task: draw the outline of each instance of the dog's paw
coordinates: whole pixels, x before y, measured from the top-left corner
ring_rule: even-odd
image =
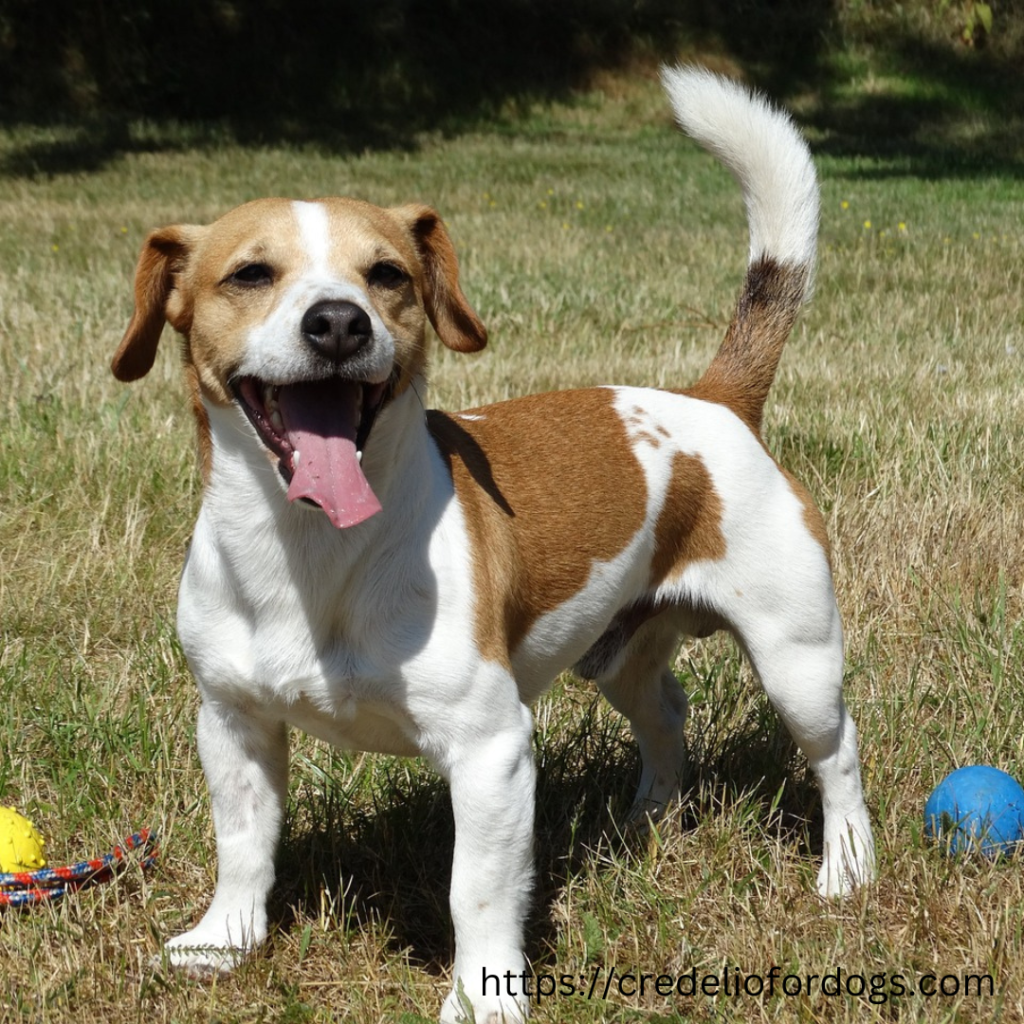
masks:
[[[645,836],[650,833],[652,825],[657,825],[663,821],[678,804],[678,795],[667,801],[658,801],[638,797],[631,806],[624,819],[624,827],[630,834]]]
[[[251,947],[234,945],[230,941],[205,934],[198,928],[171,939],[165,944],[162,955],[155,960],[158,966],[166,965],[197,978],[206,978],[230,973],[244,961],[251,951]]]
[[[440,1024],[524,1024],[529,1016],[529,999],[523,995],[515,997],[488,995],[476,995],[471,998],[460,985],[458,990],[451,991],[443,1006],[440,1017]]]
[[[822,865],[817,878],[818,894],[825,898],[847,897],[860,887],[871,883],[876,877],[874,845],[869,822],[865,813],[860,819],[848,823],[845,831],[830,839],[826,838]]]

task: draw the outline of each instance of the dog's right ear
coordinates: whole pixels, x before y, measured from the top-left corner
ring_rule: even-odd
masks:
[[[136,267],[134,291],[135,307],[131,320],[111,364],[112,373],[119,381],[130,382],[143,377],[153,366],[161,333],[165,322],[169,322],[178,332],[187,332],[192,314],[180,286],[179,278],[203,229],[185,224],[159,229],[151,233],[145,241]]]

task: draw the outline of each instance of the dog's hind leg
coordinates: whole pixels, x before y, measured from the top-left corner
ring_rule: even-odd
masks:
[[[642,820],[647,814],[656,817],[678,798],[687,770],[687,750],[683,734],[689,705],[685,691],[668,665],[679,643],[679,625],[672,620],[672,612],[663,612],[637,628],[625,645],[594,677],[599,688],[614,708],[628,720],[638,745],[642,764],[640,783],[630,815],[631,820]]]
[[[841,624],[824,555],[819,548],[803,560],[797,551],[790,551],[784,571],[767,572],[753,599],[734,602],[730,617],[732,629],[778,714],[808,759],[819,786],[824,814],[823,864],[816,884],[821,895],[841,895],[874,878],[874,844],[860,779],[856,729],[842,697],[844,656]]]

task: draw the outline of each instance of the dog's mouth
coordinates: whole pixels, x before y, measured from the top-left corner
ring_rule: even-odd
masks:
[[[326,379],[275,385],[247,375],[231,382],[236,399],[267,449],[278,458],[280,474],[288,485],[288,500],[300,499],[321,507],[336,528],[355,526],[382,509],[361,468],[362,456],[375,420],[392,390],[391,380],[378,384],[368,384],[335,377]]]

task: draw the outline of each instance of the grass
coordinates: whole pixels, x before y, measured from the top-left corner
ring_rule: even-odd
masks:
[[[4,379],[0,455],[0,797],[30,815],[47,837],[51,864],[99,853],[145,823],[162,831],[162,860],[52,907],[0,916],[0,1020],[30,1022],[415,1022],[436,1016],[452,961],[446,897],[452,829],[445,788],[419,763],[334,751],[298,735],[270,947],[229,978],[203,985],[151,965],[163,940],[197,919],[212,889],[215,867],[208,805],[193,742],[196,695],[173,631],[176,579],[200,496],[174,343],[168,334],[152,375],[130,390],[112,380],[106,366],[130,314],[133,258],[147,229],[176,220],[205,220],[256,194],[353,194],[385,204],[421,198],[443,211],[462,254],[465,288],[492,331],[492,348],[479,358],[435,354],[433,404],[452,409],[545,388],[608,382],[681,385],[696,379],[719,342],[741,279],[747,243],[740,201],[731,179],[675,133],[654,84],[644,79],[453,139],[424,137],[418,149],[341,158],[314,148],[248,148],[184,128],[136,126],[140,145],[91,172],[23,176],[6,156],[61,141],[59,129],[6,129],[0,145],[0,373]],[[692,698],[693,790],[687,803],[645,841],[618,831],[638,770],[628,731],[589,688],[566,676],[536,709],[540,785],[537,893],[528,949],[538,972],[607,979],[609,972],[768,974],[885,976],[884,1003],[862,995],[760,996],[554,995],[537,1007],[537,1021],[796,1020],[1010,1021],[1024,1018],[1024,891],[1019,862],[949,861],[921,836],[925,796],[953,766],[987,762],[1021,774],[1024,701],[1023,391],[1024,195],[1007,171],[967,172],[952,153],[948,172],[915,177],[904,156],[822,155],[823,220],[816,296],[791,339],[766,415],[767,444],[812,489],[828,518],[848,647],[848,697],[860,730],[864,779],[879,844],[880,882],[842,905],[823,905],[812,893],[821,826],[814,784],[729,643],[719,637],[681,650],[678,671]],[[956,978],[956,994],[925,998],[918,980],[927,973]],[[995,993],[964,992],[965,974],[991,974]],[[915,990],[897,997],[892,974]]]

